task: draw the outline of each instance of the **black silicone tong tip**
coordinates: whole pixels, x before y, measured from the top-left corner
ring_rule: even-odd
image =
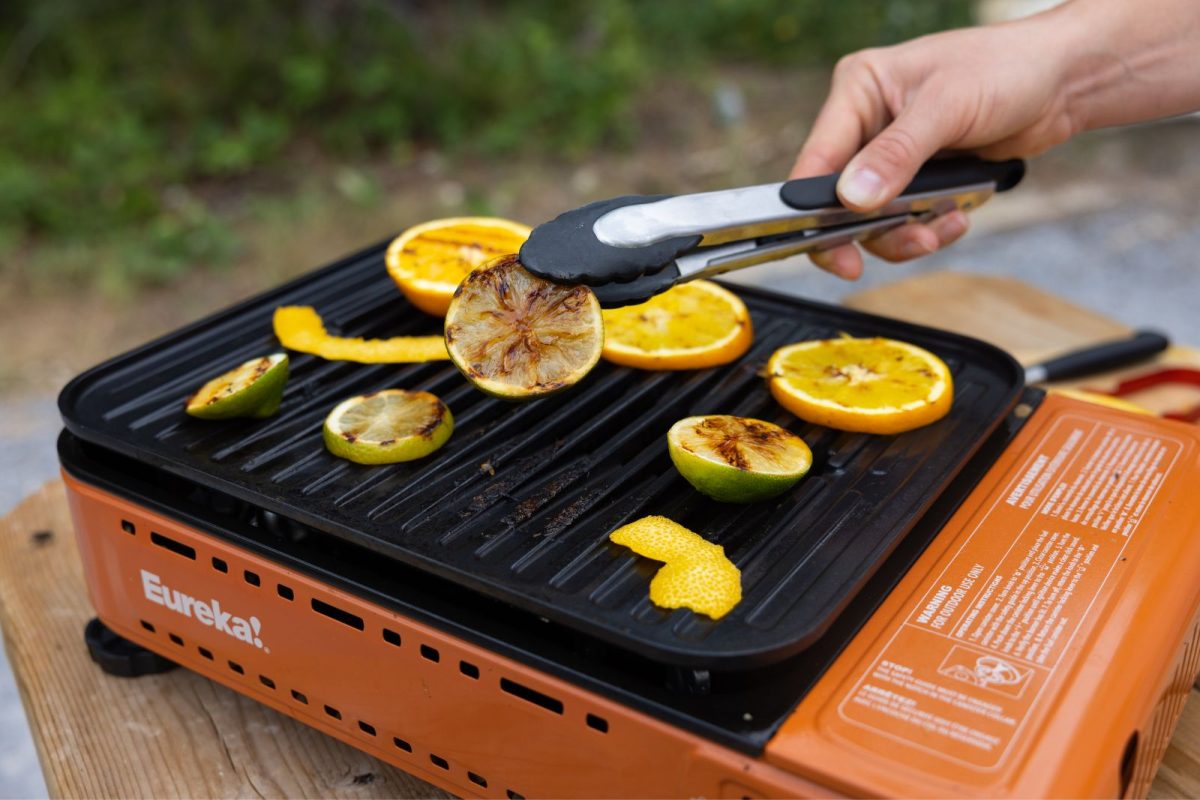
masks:
[[[648,275],[664,271],[680,255],[696,246],[701,236],[678,237],[642,247],[632,248],[614,247],[600,242],[595,235],[593,225],[597,219],[615,208],[659,201],[668,195],[653,196],[628,196],[599,201],[564,213],[552,220],[536,227],[520,250],[519,257],[523,266],[536,275],[555,282],[567,284],[584,284],[597,287],[613,283],[629,283]]]

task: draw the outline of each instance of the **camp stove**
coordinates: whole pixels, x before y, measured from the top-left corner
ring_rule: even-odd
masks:
[[[365,366],[295,354],[280,414],[268,420],[198,421],[183,414],[183,399],[207,378],[251,357],[279,349],[269,321],[277,305],[312,304],[337,333],[365,337],[434,332],[438,323],[407,305],[393,290],[377,246],[181,330],[82,374],[62,391],[60,453],[92,603],[99,618],[88,629],[93,655],[107,670],[128,676],[179,664],[461,796],[746,797],[823,795],[1074,796],[1144,794],[1200,664],[1197,629],[1200,587],[1200,428],[1042,394],[1025,386],[1021,369],[1008,355],[978,340],[738,286],[754,320],[756,344],[738,364],[696,372],[649,373],[603,364],[569,392],[520,406],[490,399],[469,386],[449,363]],[[783,343],[841,333],[904,339],[937,353],[955,373],[956,397],[949,416],[929,427],[890,437],[842,433],[801,423],[774,404],[758,372]],[[800,434],[814,450],[814,469],[795,489],[772,501],[746,506],[719,504],[695,493],[671,467],[664,438],[674,420],[701,413],[731,413],[771,420]],[[457,421],[454,437],[431,458],[368,468],[335,459],[321,445],[321,420],[338,399],[387,387],[430,390],[446,400]],[[647,585],[659,565],[608,543],[611,530],[646,514],[664,514],[722,545],[743,574],[744,600],[721,621],[651,605]]]

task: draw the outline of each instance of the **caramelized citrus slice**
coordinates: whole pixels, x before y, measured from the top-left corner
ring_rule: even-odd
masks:
[[[185,410],[189,415],[204,419],[226,419],[236,417],[251,417],[264,418],[274,415],[279,408],[289,371],[288,357],[283,352],[267,356],[251,359],[207,382],[185,402]]]
[[[274,312],[273,323],[275,335],[285,347],[291,350],[312,354],[329,360],[350,361],[360,363],[411,363],[448,359],[442,336],[406,336],[381,339],[346,338],[331,336],[326,332],[323,322],[315,310],[307,306],[278,307]]]
[[[334,455],[362,464],[382,464],[409,461],[429,455],[446,443],[453,430],[453,418],[450,411],[440,399],[428,392],[391,389],[347,399],[334,408],[326,418],[323,428],[323,436],[326,447]]]
[[[842,430],[882,434],[894,434],[930,424],[948,414],[953,400],[953,380],[945,363],[928,351],[907,343],[883,338],[847,338],[809,341],[786,346],[774,352],[767,366],[769,388],[778,402],[797,416],[810,422]]]
[[[530,233],[530,227],[506,219],[483,217],[458,217],[431,221],[407,229],[389,245],[385,259],[389,274],[412,304],[430,314],[444,317],[456,288],[469,273],[491,259],[503,255],[516,253]]]
[[[668,431],[668,443],[671,459],[681,474],[699,491],[722,502],[746,503],[769,499],[785,491],[806,475],[812,463],[812,452],[800,437],[781,427],[764,421],[728,415],[692,416],[679,421]]]
[[[609,539],[615,543],[629,548],[639,555],[665,563],[650,582],[650,600],[662,608],[687,608],[718,620],[738,604],[742,598],[740,570],[725,556],[723,547],[716,545],[666,517],[648,516],[628,524],[611,533]]]
[[[516,255],[502,256],[469,275],[457,289],[446,317],[445,344],[451,358],[468,380],[485,392],[507,399],[524,400],[548,394],[577,383],[597,364],[603,345],[603,325],[599,304],[591,290],[584,286],[562,286],[537,277],[523,269]]]
[[[735,294],[709,281],[697,280],[674,287],[642,304],[603,311],[605,331],[604,357],[613,363],[650,370],[700,369],[730,363],[743,355],[753,341],[752,325],[746,306]]]

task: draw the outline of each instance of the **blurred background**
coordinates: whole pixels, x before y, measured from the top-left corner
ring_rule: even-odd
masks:
[[[431,218],[461,214],[495,214],[534,224],[590,200],[618,194],[694,191],[783,179],[824,96],[830,67],[841,54],[952,27],[1028,13],[1051,3],[1032,0],[602,0],[591,2],[448,0],[4,0],[0,5],[0,427],[0,514],[54,473],[55,391],[78,370],[229,303]],[[973,234],[947,252],[908,266],[869,264],[865,281],[848,285],[795,260],[738,278],[834,302],[857,288],[944,267],[1017,276],[1133,325],[1154,324],[1182,343],[1200,344],[1200,326],[1189,303],[1200,286],[1199,121],[1187,119],[1087,135],[1033,162],[1026,185],[975,213]],[[45,793],[7,667],[0,681],[0,797]]]

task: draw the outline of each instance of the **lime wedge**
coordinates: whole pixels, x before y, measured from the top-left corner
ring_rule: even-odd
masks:
[[[206,383],[185,402],[185,411],[191,416],[204,419],[225,419],[237,417],[266,418],[278,411],[288,376],[289,364],[287,354],[277,353],[267,356],[251,359]]]
[[[728,415],[710,415],[685,418],[674,424],[667,434],[670,457],[683,477],[699,491],[721,502],[746,503],[769,499],[787,490],[808,473],[812,463],[811,450],[800,437],[781,427],[765,421]]]
[[[336,456],[361,464],[382,464],[409,461],[427,456],[442,446],[449,438],[453,430],[453,418],[449,409],[439,398],[429,392],[392,389],[350,398],[337,405],[326,418],[323,429],[324,442],[328,450]]]

